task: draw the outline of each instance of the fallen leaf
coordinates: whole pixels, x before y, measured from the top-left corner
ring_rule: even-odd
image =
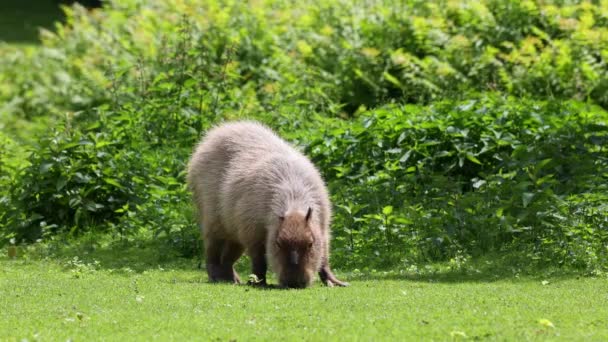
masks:
[[[550,321],[547,319],[539,319],[538,322],[539,324],[544,326],[546,327],[555,328],[554,324]]]
[[[462,331],[451,331],[450,334],[452,338],[467,338],[467,335]]]

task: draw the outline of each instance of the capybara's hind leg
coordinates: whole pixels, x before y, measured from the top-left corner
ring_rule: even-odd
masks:
[[[209,281],[214,282],[225,282],[240,283],[240,279],[233,266],[236,261],[243,253],[243,247],[236,243],[222,239],[207,237],[206,240],[206,263]]]
[[[224,241],[224,240],[207,237],[206,236],[205,241],[206,266],[208,277],[210,282],[222,281],[221,259]]]
[[[224,244],[222,253],[221,262],[221,266],[223,271],[229,279],[228,280],[238,284],[240,283],[240,279],[237,272],[234,269],[234,263],[239,259],[243,252],[244,248],[240,244],[230,241],[226,241]]]

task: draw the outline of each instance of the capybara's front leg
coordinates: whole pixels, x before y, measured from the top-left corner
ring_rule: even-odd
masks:
[[[329,264],[329,236],[327,236],[326,241],[323,247],[324,248],[322,260],[321,267],[319,271],[319,276],[322,282],[329,287],[333,287],[334,285],[339,286],[349,286],[349,283],[338,280],[331,270]]]
[[[319,275],[322,282],[326,285],[330,287],[337,286],[349,286],[349,283],[338,280],[331,270],[329,265],[328,256],[328,246],[326,246],[325,254],[323,257],[321,267],[319,271]]]
[[[265,250],[264,246],[260,246],[250,251],[250,256],[252,263],[252,272],[257,278],[257,282],[249,281],[248,284],[250,285],[263,286],[267,285],[266,277],[267,269],[267,263],[265,254]]]
[[[326,285],[330,287],[337,286],[349,286],[349,283],[338,280],[331,270],[329,266],[330,265],[324,265],[319,272],[319,275],[322,282]]]
[[[243,252],[244,248],[238,243],[230,241],[226,241],[224,244],[221,259],[221,263],[223,270],[226,274],[226,277],[229,278],[228,280],[236,284],[240,284],[241,282],[237,272],[234,269],[234,263],[239,259]]]

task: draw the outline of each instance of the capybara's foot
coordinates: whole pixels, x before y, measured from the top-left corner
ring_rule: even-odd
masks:
[[[207,270],[210,283],[211,282],[228,282],[236,284],[240,284],[241,283],[240,279],[238,275],[231,266],[210,264],[207,264]]]
[[[268,285],[265,278],[260,278],[254,274],[251,274],[247,283],[247,285],[258,287],[267,287]]]
[[[335,279],[331,280],[328,279],[325,284],[329,287],[339,286],[342,287],[350,286],[351,285],[347,282],[344,282],[334,278]]]
[[[338,280],[328,266],[322,268],[319,272],[319,276],[320,276],[322,282],[329,287],[337,286],[344,287],[351,285],[349,283]]]

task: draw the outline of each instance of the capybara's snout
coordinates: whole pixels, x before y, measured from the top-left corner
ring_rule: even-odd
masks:
[[[299,267],[295,265],[289,265],[283,269],[279,277],[279,282],[282,287],[291,288],[305,288],[311,285],[313,281],[314,276],[314,272],[305,268]]]
[[[298,289],[302,289],[308,287],[308,283],[304,282],[290,282],[285,284],[284,284],[281,286],[288,288]]]
[[[282,287],[289,288],[300,289],[308,287],[311,283],[312,282],[303,279],[299,279],[295,278],[297,279],[288,279],[280,280],[280,284]]]

